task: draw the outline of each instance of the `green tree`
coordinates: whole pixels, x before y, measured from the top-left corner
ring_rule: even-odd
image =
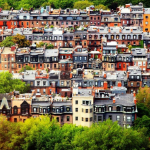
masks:
[[[22,81],[18,79],[14,79],[12,78],[12,74],[8,72],[0,72],[0,93],[8,93],[14,91],[12,90],[20,91],[20,93],[28,92],[30,88],[30,86],[28,83],[26,86],[25,82],[22,82]]]
[[[86,9],[84,8],[91,6],[89,5],[93,5],[93,2],[90,2],[86,0],[84,1],[78,1],[74,3],[74,8],[79,9]]]
[[[95,9],[98,9],[101,10],[99,9],[108,10],[108,7],[103,5],[104,4],[100,4],[96,6],[95,5]]]
[[[139,88],[139,92],[137,93],[136,98],[138,103],[143,103],[149,110],[150,108],[150,93],[149,95],[150,91],[150,88],[147,86],[143,87],[145,88]]]
[[[28,41],[24,35],[16,34],[18,35],[13,36],[12,41],[17,44],[18,44],[19,47],[29,47],[30,46],[30,42]]]
[[[11,36],[7,36],[6,39],[1,42],[0,45],[1,47],[5,46],[3,47],[10,47],[14,45],[14,42],[12,42],[13,37]]]
[[[46,43],[46,49],[53,49],[55,47],[51,44],[47,45]]]
[[[129,51],[131,51],[132,47],[133,46],[129,44],[128,47]]]
[[[43,47],[45,43],[43,42],[39,42],[39,44],[36,44],[36,47]]]
[[[147,130],[147,136],[149,136],[150,138],[150,118],[148,116],[144,115],[142,118],[138,117],[134,122],[134,129],[139,130],[137,129],[146,128]]]
[[[150,109],[147,108],[144,104],[145,103],[137,103],[137,109],[138,111],[137,116],[140,117],[141,117],[145,115],[149,117],[150,117]]]
[[[112,122],[111,120],[107,120],[107,121],[97,124],[94,124],[88,129],[79,134],[76,134],[72,143],[75,148],[78,149],[97,149],[95,150],[104,149],[110,149],[124,150],[129,149],[127,150],[140,149],[144,149],[148,147],[149,143],[148,137],[145,136],[143,132],[138,131],[130,129],[124,129],[120,126],[119,126],[117,122]]]
[[[0,115],[0,149],[7,150],[5,149],[9,150],[13,149],[13,143],[12,145],[11,141],[15,136],[15,135],[19,133],[20,128],[20,124],[19,123],[15,124],[17,123],[10,123],[5,116]]]
[[[33,68],[27,65],[23,67],[22,68],[19,72],[20,74],[20,72],[24,72],[24,70],[33,70]]]

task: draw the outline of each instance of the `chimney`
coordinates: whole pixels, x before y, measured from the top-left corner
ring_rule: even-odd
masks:
[[[135,98],[136,96],[136,94],[134,90],[133,95]]]
[[[121,87],[122,85],[120,81],[118,83],[118,87]]]
[[[108,82],[104,81],[104,89],[107,89],[107,83]]]
[[[72,77],[72,71],[70,74],[70,80]]]
[[[11,51],[15,51],[16,47],[15,46],[11,46]]]
[[[137,103],[136,98],[136,97],[134,97],[134,102],[136,106],[136,101]]]
[[[104,78],[105,80],[107,76],[105,72],[104,74]]]
[[[113,99],[113,103],[114,105],[116,101],[115,100],[115,96]]]

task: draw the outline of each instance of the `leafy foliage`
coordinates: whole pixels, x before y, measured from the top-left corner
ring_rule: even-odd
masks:
[[[51,44],[48,44],[50,45],[46,44],[46,49],[53,49],[55,47]]]
[[[88,1],[78,1],[74,3],[74,8],[79,9],[86,9],[84,8],[91,6],[89,5],[93,5],[93,3]]]
[[[36,44],[36,47],[43,47],[45,43],[43,42],[39,42],[39,44]]]
[[[17,34],[16,36],[13,36],[12,41],[17,44],[18,44],[19,47],[26,47],[30,46],[30,42],[28,41],[24,35]]]
[[[24,67],[26,68],[22,67],[22,69],[18,72],[21,73],[19,72],[24,72],[24,68],[26,70],[33,70],[33,68],[27,65]]]
[[[12,74],[8,72],[1,72],[0,75],[0,93],[8,93],[13,91],[14,90],[20,91],[20,93],[28,92],[30,88],[30,86],[28,83],[26,86],[25,82],[20,81],[22,80],[16,79],[12,79]]]
[[[145,129],[140,129],[142,130],[137,129],[137,131],[132,129],[124,129],[118,125],[117,121],[113,123],[111,120],[97,124],[93,124],[93,126],[89,128],[87,127],[76,126],[72,124],[66,124],[61,127],[57,121],[55,120],[50,121],[50,116],[41,116],[37,118],[31,118],[27,119],[24,123],[21,122],[17,123],[10,123],[2,116],[0,116],[0,135],[1,149],[21,149],[25,150],[32,149],[42,150],[49,149],[61,150],[68,149],[97,149],[95,150],[104,149],[114,149],[123,150],[130,149],[128,150],[137,149],[144,149],[148,148],[149,141],[147,136],[145,136]]]
[[[0,7],[8,10],[13,7],[15,9],[19,9],[24,8],[24,10],[29,10],[31,8],[36,8],[36,9],[41,7],[41,6],[45,7],[46,6],[50,6],[50,4],[52,8],[56,9],[63,8],[61,9],[69,8],[73,8],[75,6],[79,9],[81,9],[89,6],[94,4],[96,6],[101,5],[103,5],[106,6],[101,8],[104,9],[106,7],[108,7],[110,9],[116,9],[118,6],[123,5],[130,3],[134,4],[134,5],[139,3],[139,1],[137,0],[88,0],[90,1],[86,0],[83,1],[79,0],[54,0],[56,1],[50,0],[42,0],[38,1],[34,0],[30,1],[31,0],[19,0],[15,1],[11,0],[0,0]],[[140,2],[144,2],[143,3],[146,8],[150,7],[150,5],[149,1],[145,0],[141,0]],[[76,2],[80,1],[79,2],[79,3]]]
[[[147,86],[143,87],[145,88],[140,88],[138,94],[137,93],[136,98],[138,103],[143,103],[149,110],[150,108],[150,93],[149,95],[150,91],[150,88]]]
[[[12,42],[13,37],[11,36],[7,36],[6,39],[1,42],[0,45],[1,47],[5,46],[3,47],[10,47],[14,45],[14,42]]]

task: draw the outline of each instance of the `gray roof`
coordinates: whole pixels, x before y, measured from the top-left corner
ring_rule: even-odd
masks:
[[[133,94],[125,94],[123,95],[115,96],[115,105],[132,106],[136,104],[134,104],[134,99]],[[95,105],[112,105],[113,104],[113,100],[96,100],[95,103]]]
[[[53,102],[53,107],[68,106],[72,106],[72,103],[70,102]]]

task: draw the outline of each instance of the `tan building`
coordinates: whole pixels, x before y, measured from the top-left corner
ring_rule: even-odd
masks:
[[[74,85],[73,90],[72,104],[73,110],[73,124],[76,124],[78,126],[80,125],[90,127],[92,125],[93,121],[93,100],[92,89],[78,89],[77,85]]]

